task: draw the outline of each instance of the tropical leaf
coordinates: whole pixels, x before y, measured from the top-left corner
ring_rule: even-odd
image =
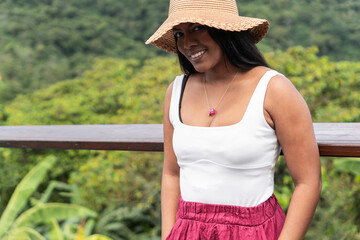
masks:
[[[6,236],[5,240],[46,240],[42,235],[35,230],[31,228],[25,227],[21,228],[19,228],[11,232],[10,233],[8,236]]]
[[[58,223],[55,219],[52,219],[51,221],[52,229],[49,233],[50,237],[51,235],[50,239],[55,240],[64,240],[63,234]]]
[[[82,222],[79,226],[77,230],[76,236],[75,236],[74,240],[112,240],[112,239],[106,236],[98,234],[93,234],[95,235],[88,236],[86,230],[86,226],[85,222]]]
[[[345,171],[350,172],[356,175],[360,175],[360,158],[345,158],[347,159],[341,158],[343,159],[336,159],[334,162],[335,166],[336,166],[341,170]]]
[[[93,232],[96,222],[94,219],[90,219],[86,221],[84,228],[84,232],[85,236],[88,236]]]
[[[23,179],[17,186],[7,205],[7,206],[0,219],[0,238],[7,232],[19,213],[22,211],[30,197],[34,192],[37,188],[45,176],[48,170],[53,166],[57,159],[53,156],[50,156],[33,168]]]
[[[93,234],[95,235],[92,235],[86,238],[85,240],[112,240],[112,239],[106,236],[97,234]]]
[[[75,219],[66,219],[61,225],[62,232],[64,237],[64,239],[69,239],[73,240],[76,236],[76,232],[78,228],[79,222],[79,220]]]
[[[62,190],[71,191],[71,186],[68,184],[62,182],[56,181],[52,180],[54,181],[50,181],[50,183],[43,194],[42,195],[40,199],[40,202],[44,203],[48,202],[53,191],[56,189]]]
[[[26,226],[34,226],[38,224],[48,222],[53,219],[58,220],[63,220],[73,218],[96,217],[97,213],[87,208],[77,205],[73,204],[57,203],[48,203],[36,206],[28,210],[19,216],[13,225],[14,228]]]

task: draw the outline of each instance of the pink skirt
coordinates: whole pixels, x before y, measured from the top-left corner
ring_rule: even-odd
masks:
[[[184,201],[180,195],[178,205],[178,210],[176,218],[176,222],[166,240],[252,240],[276,240],[279,236],[285,220],[285,215],[275,196],[273,194],[270,198],[260,205],[253,207],[243,207],[226,205],[208,204]]]

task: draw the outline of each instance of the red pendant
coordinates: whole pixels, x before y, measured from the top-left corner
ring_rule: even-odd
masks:
[[[212,116],[216,114],[214,113],[216,113],[214,108],[210,108],[209,111],[209,116]]]

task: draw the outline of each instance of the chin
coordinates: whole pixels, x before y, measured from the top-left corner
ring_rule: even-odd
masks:
[[[205,66],[200,64],[195,65],[194,63],[193,66],[194,68],[197,72],[202,73],[209,71],[211,68],[209,66]]]

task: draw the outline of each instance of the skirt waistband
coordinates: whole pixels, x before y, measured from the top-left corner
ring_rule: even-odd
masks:
[[[254,226],[262,224],[273,216],[278,208],[281,208],[274,194],[264,202],[254,207],[244,207],[228,205],[209,204],[205,203],[193,202],[184,201],[180,195],[179,199],[178,206],[177,218],[199,221],[207,223],[230,224],[240,225],[247,226]]]

